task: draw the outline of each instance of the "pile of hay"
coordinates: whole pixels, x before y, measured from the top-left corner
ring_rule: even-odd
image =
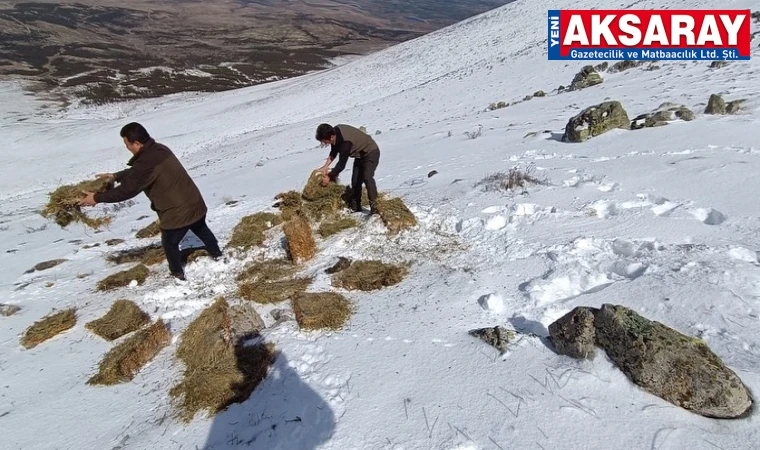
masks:
[[[278,303],[288,299],[299,293],[303,292],[313,283],[313,278],[295,278],[276,281],[266,281],[244,282],[239,285],[238,292],[240,298],[262,304]]]
[[[276,259],[272,260],[257,261],[250,264],[237,276],[237,281],[243,282],[247,281],[258,282],[276,281],[294,275],[298,268],[289,261],[285,259]]]
[[[395,198],[388,200],[384,198],[378,198],[377,209],[381,219],[391,235],[397,234],[401,231],[416,226],[417,222],[416,218],[406,206],[400,198]]]
[[[341,328],[351,315],[352,311],[350,303],[346,298],[339,294],[331,292],[324,293],[303,293],[299,294],[292,299],[292,305],[299,327],[304,330],[310,330],[329,329],[336,330]]]
[[[112,349],[105,355],[99,365],[99,371],[86,382],[90,385],[112,385],[131,381],[138,372],[148,363],[164,348],[171,343],[171,333],[161,319],[152,325],[141,330]]]
[[[232,404],[246,401],[258,384],[265,379],[269,368],[275,360],[274,346],[260,343],[254,346],[245,346],[243,340],[248,330],[240,329],[246,325],[238,322],[229,305],[225,300],[220,298],[207,308],[191,323],[183,334],[176,355],[185,364],[184,379],[170,390],[170,394],[178,404],[181,419],[187,423],[191,421],[197,412],[205,410],[210,416],[222,411]]]
[[[134,302],[123,299],[115,301],[106,315],[100,318],[86,324],[85,328],[106,340],[110,341],[114,340],[139,329],[150,322],[150,316],[139,308]]]
[[[287,221],[298,215],[302,214],[302,195],[295,191],[283,192],[274,197],[278,201],[274,206],[280,210],[283,220]]]
[[[354,262],[346,269],[334,275],[331,282],[334,286],[348,290],[372,291],[395,285],[401,282],[408,273],[408,268],[405,266],[386,264],[380,261],[372,260],[367,261],[358,261]]]
[[[128,249],[112,253],[106,256],[107,261],[118,265],[132,263],[140,263],[148,266],[158,264],[167,259],[161,243],[157,243],[142,247]]]
[[[112,290],[129,285],[133,280],[137,281],[138,285],[142,285],[150,274],[149,270],[144,264],[139,264],[130,269],[113,274],[98,282],[97,287],[97,291],[107,291]]]
[[[160,226],[160,222],[157,218],[157,220],[140,230],[136,234],[136,238],[140,239],[149,238],[159,235],[161,232]]]
[[[65,331],[74,327],[77,320],[75,308],[70,308],[47,316],[31,325],[25,332],[21,338],[20,342],[23,347],[27,349],[31,349]]]
[[[49,194],[49,202],[41,213],[44,218],[53,218],[56,224],[64,228],[73,222],[80,222],[87,226],[96,229],[109,224],[113,218],[106,216],[94,218],[87,215],[83,212],[79,203],[84,197],[83,191],[99,193],[107,190],[113,187],[113,181],[109,179],[97,179],[81,182],[75,185],[67,185],[61,186]]]
[[[322,238],[326,238],[343,231],[347,229],[354,228],[359,226],[359,222],[353,218],[349,217],[342,218],[324,222],[318,227],[318,232]]]
[[[233,230],[232,236],[228,244],[229,247],[240,248],[244,250],[260,245],[265,241],[265,236],[264,232],[284,222],[279,215],[263,212],[243,217]]]
[[[313,237],[312,230],[308,222],[302,216],[297,216],[285,223],[283,229],[287,243],[287,249],[288,257],[296,264],[300,264],[313,258],[317,252],[317,248],[316,243]]]

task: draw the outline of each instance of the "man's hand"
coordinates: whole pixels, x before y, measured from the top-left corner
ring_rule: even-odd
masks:
[[[98,178],[105,178],[112,179],[112,181],[115,177],[113,173],[102,173],[95,176]]]
[[[321,185],[324,187],[328,186],[329,182],[330,184],[330,179],[328,175],[324,174],[322,178]]]
[[[320,173],[324,176],[327,175],[328,169],[329,171],[329,166],[327,167],[324,166],[319,168],[316,171]]]
[[[95,193],[83,191],[84,195],[85,193],[85,198],[80,201],[80,205],[83,206],[93,206],[97,204],[97,203],[94,198]]]

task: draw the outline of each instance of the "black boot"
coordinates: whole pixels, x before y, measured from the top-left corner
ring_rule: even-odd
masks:
[[[353,212],[362,212],[363,210],[361,203],[361,201],[358,202],[354,201],[353,200],[351,208]]]
[[[377,202],[370,202],[370,215],[373,215],[378,214],[377,206]]]

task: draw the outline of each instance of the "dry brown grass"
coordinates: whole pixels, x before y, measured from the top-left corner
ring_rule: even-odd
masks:
[[[352,228],[358,227],[360,222],[350,217],[342,218],[324,222],[318,227],[318,232],[322,238],[326,238],[343,231]]]
[[[114,340],[139,329],[150,322],[150,316],[139,308],[134,302],[125,299],[115,300],[108,312],[102,317],[86,324],[85,328],[97,335],[109,341]]]
[[[128,249],[112,253],[106,256],[106,261],[116,264],[141,263],[148,266],[158,264],[162,262],[167,258],[161,244],[157,243],[142,247]]]
[[[14,315],[21,310],[21,307],[17,306],[18,305],[6,304],[0,304],[0,316],[9,317]]]
[[[296,278],[276,281],[267,281],[245,282],[240,284],[238,290],[238,294],[240,298],[262,304],[266,304],[277,303],[291,298],[298,293],[303,292],[312,284],[314,278]]]
[[[95,179],[81,182],[75,185],[67,185],[61,186],[49,194],[49,202],[41,213],[43,217],[53,219],[55,223],[64,228],[74,222],[80,222],[87,226],[96,229],[109,224],[113,218],[107,216],[92,218],[83,212],[79,203],[84,197],[83,191],[94,192],[103,192],[113,186],[113,181],[105,179]]]
[[[300,329],[309,330],[329,329],[336,330],[341,328],[352,314],[351,304],[346,298],[339,294],[331,292],[323,293],[303,293],[299,294],[292,299],[292,306]]]
[[[237,281],[241,282],[246,281],[256,282],[275,281],[291,276],[297,271],[297,267],[290,261],[286,259],[277,259],[273,260],[256,261],[250,264],[237,276]]]
[[[108,291],[129,285],[131,281],[136,280],[140,286],[145,282],[150,273],[149,269],[144,264],[139,264],[130,269],[113,274],[98,282],[97,287],[97,291]]]
[[[413,227],[417,225],[416,217],[411,212],[400,198],[387,199],[383,198],[378,198],[377,209],[379,215],[391,235],[395,235],[404,230]]]
[[[346,269],[334,275],[331,282],[334,286],[348,290],[353,290],[370,291],[377,290],[400,283],[408,273],[408,268],[405,266],[386,264],[380,261],[372,260],[367,261],[358,261],[354,262]]]
[[[27,349],[31,349],[65,331],[74,327],[77,320],[75,308],[70,308],[49,315],[36,322],[27,329],[20,340],[21,345]]]
[[[149,238],[159,235],[161,232],[160,226],[160,222],[157,218],[157,220],[140,230],[136,234],[136,238],[140,239]]]
[[[297,216],[285,223],[283,229],[287,243],[287,249],[288,257],[296,264],[300,264],[313,258],[317,252],[317,247],[313,235],[311,227],[307,220],[300,216]]]
[[[295,191],[283,192],[274,197],[278,201],[275,206],[280,209],[283,220],[288,221],[297,215],[301,214],[303,204],[301,194]]]
[[[112,385],[131,381],[138,372],[148,363],[154,359],[157,354],[171,342],[171,333],[161,319],[152,325],[141,330],[112,349],[106,354],[99,365],[99,371],[86,382],[90,385]]]
[[[531,165],[523,169],[516,167],[511,168],[506,172],[498,172],[487,176],[476,184],[475,187],[481,187],[483,191],[487,192],[496,191],[502,192],[507,191],[515,191],[519,190],[524,191],[530,185],[539,185],[547,183],[535,176],[535,167]]]
[[[246,401],[259,383],[265,379],[269,368],[275,359],[274,346],[262,344],[252,346],[244,346],[241,338],[235,339],[232,332],[236,325],[230,313],[229,304],[221,298],[204,310],[188,327],[182,336],[177,352],[177,357],[185,364],[184,379],[170,390],[170,394],[178,403],[180,410],[180,417],[185,423],[190,422],[199,411],[207,411],[210,416],[222,411],[232,404]]]
[[[110,239],[105,241],[106,245],[111,246],[115,246],[123,243],[126,241],[123,239],[116,238],[114,239]]]
[[[243,217],[233,230],[232,236],[228,244],[229,247],[234,247],[246,250],[252,247],[261,245],[265,241],[265,236],[264,232],[275,226],[281,224],[283,220],[279,215],[263,212]]]

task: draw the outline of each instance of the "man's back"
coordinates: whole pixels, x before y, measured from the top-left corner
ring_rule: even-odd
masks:
[[[344,124],[339,124],[334,127],[339,130],[344,141],[351,142],[352,146],[349,155],[354,158],[361,157],[374,150],[378,150],[378,145],[371,136],[352,126]]]

